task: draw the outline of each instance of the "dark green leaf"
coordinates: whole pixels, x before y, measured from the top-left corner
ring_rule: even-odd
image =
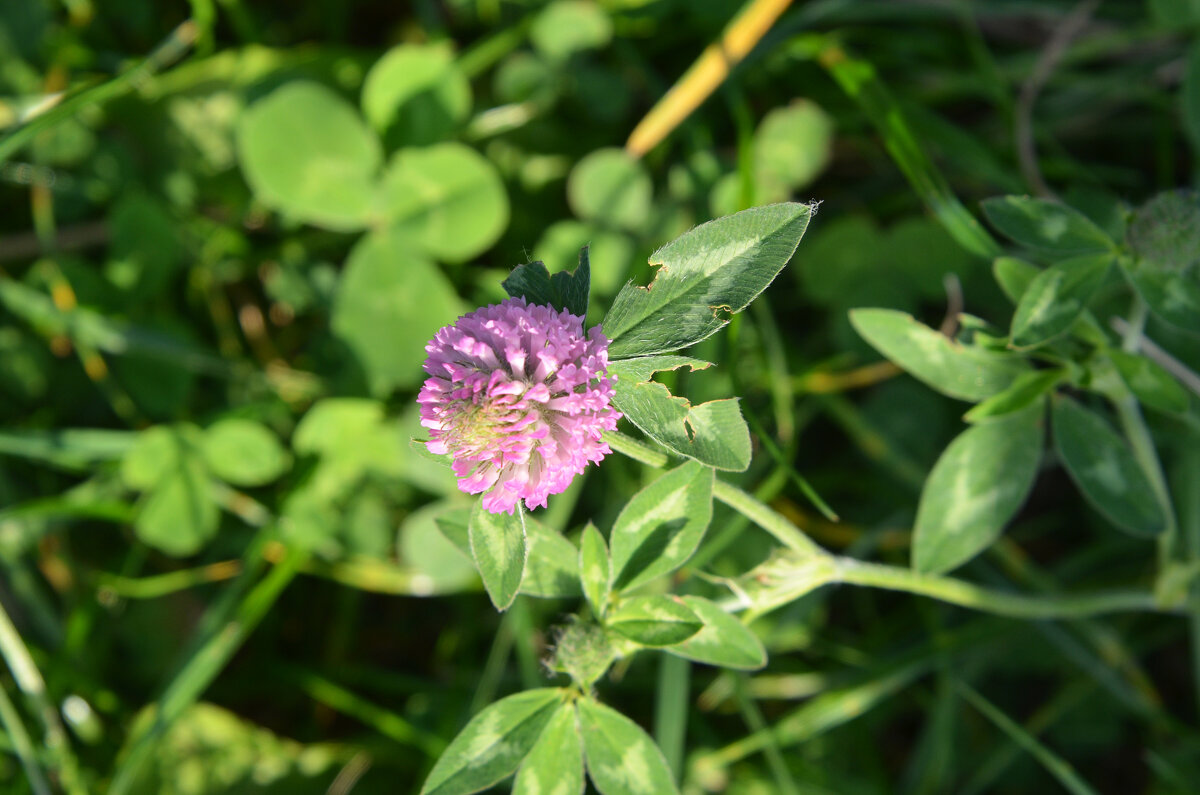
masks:
[[[1147,406],[1167,413],[1180,414],[1186,412],[1190,404],[1188,392],[1170,373],[1153,361],[1143,356],[1118,350],[1109,350],[1108,355],[1125,383],[1141,403]]]
[[[1055,401],[1053,411],[1053,425],[1056,448],[1061,460],[1075,484],[1093,506],[1116,526],[1135,536],[1153,536],[1164,530],[1166,520],[1149,480],[1137,463],[1127,442],[1113,430],[1105,419],[1071,399],[1061,398]]]
[[[1105,232],[1080,212],[1056,202],[1020,196],[1007,196],[989,199],[982,202],[984,213],[995,228],[1014,241],[1029,248],[1064,255],[1080,255],[1093,253],[1112,252],[1116,246]]]
[[[1149,264],[1143,263],[1128,274],[1139,293],[1154,314],[1174,327],[1194,335],[1200,334],[1200,271],[1175,271],[1159,269]]]
[[[968,561],[993,543],[1027,497],[1035,478],[1042,450],[1043,428],[1043,404],[1039,402],[1024,410],[968,428],[951,443],[935,465],[923,490],[916,520],[913,543],[913,567],[922,572],[939,573],[948,571]]]
[[[678,597],[666,595],[628,597],[623,599],[606,614],[605,623],[607,627],[621,635],[646,646],[670,646],[684,641],[698,633],[704,625],[700,618]]]
[[[1078,257],[1060,262],[1039,273],[1023,293],[1018,304],[1011,327],[1012,346],[1018,348],[1031,348],[1040,345],[1069,330],[1085,309],[1088,301],[1103,282],[1113,259],[1109,254]]]
[[[550,306],[560,310],[565,310],[582,318],[586,315],[589,297],[590,271],[588,250],[586,246],[579,253],[579,266],[572,272],[560,271],[551,276],[543,262],[537,261],[517,266],[501,284],[510,296],[525,298],[529,303]]]
[[[614,589],[628,589],[675,570],[693,554],[711,520],[714,473],[711,468],[689,461],[663,475],[635,494],[618,516],[610,536]]]
[[[537,742],[545,728],[557,713],[565,694],[559,688],[547,688],[527,691],[502,699],[479,712],[455,738],[443,753],[428,776],[421,791],[422,795],[465,795],[483,790],[512,775]]]
[[[616,298],[604,322],[604,332],[612,341],[610,356],[620,358],[668,352],[694,344],[716,332],[764,290],[789,261],[807,227],[812,210],[808,204],[790,203],[754,208],[701,225],[656,251],[649,262],[660,267],[653,282],[645,288],[627,284]]]
[[[475,562],[489,596],[498,610],[506,610],[513,602],[521,586],[525,574],[528,544],[526,534],[524,511],[519,504],[513,514],[492,513],[484,509],[481,500],[476,502],[471,512],[468,527],[471,555]]]

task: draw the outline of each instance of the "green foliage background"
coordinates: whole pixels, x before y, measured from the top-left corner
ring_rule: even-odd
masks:
[[[1200,276],[1195,194],[1153,195],[1194,187],[1200,133],[1200,12],[1189,2],[794,2],[700,108],[641,159],[622,148],[631,131],[743,7],[724,0],[171,1],[21,0],[0,7],[0,602],[11,621],[0,622],[0,789],[7,792],[417,792],[447,745],[484,706],[524,689],[547,721],[564,722],[545,660],[556,644],[593,642],[567,620],[582,605],[575,551],[614,525],[625,502],[660,473],[615,454],[533,516],[529,578],[506,614],[497,614],[462,546],[471,502],[413,445],[424,342],[459,314],[501,299],[512,267],[536,259],[561,272],[590,246],[590,324],[599,323],[625,281],[649,282],[648,254],[699,223],[749,207],[790,200],[822,202],[794,259],[759,300],[724,330],[660,365],[654,379],[696,406],[735,395],[752,432],[753,463],[737,439],[710,462],[826,547],[856,558],[959,574],[981,584],[1035,593],[1132,587],[1186,595],[1200,559],[1200,436],[1195,393],[1130,351],[1113,353],[1109,373],[1137,392],[1173,492],[1180,542],[1163,560],[1147,540],[1167,522],[1150,481],[1116,504],[1085,470],[1117,437],[1086,397],[1055,402],[1053,443],[1027,406],[1061,384],[1086,388],[1071,361],[1028,379],[1024,364],[994,365],[1011,324],[1011,346],[1029,351],[1078,331],[1114,341],[1110,318],[1132,320],[1123,272],[1141,295],[1146,336],[1193,375],[1200,368],[1199,305],[1170,299]],[[839,585],[806,594],[750,624],[772,662],[756,673],[757,641],[723,651],[726,670],[667,655],[630,655],[597,684],[600,700],[651,732],[686,793],[1194,792],[1200,777],[1195,610],[1180,596],[1182,616],[1132,613],[1066,622],[1017,622],[902,594]],[[708,535],[674,582],[698,594],[763,562],[774,542],[726,504],[716,503]],[[956,506],[920,499],[927,478],[946,494],[980,470],[1024,473],[996,511],[1020,510],[1005,532],[983,511],[966,541],[938,544]],[[962,350],[930,331],[958,313],[975,346]],[[588,701],[588,726],[627,731],[618,714]],[[1011,199],[1047,186],[1078,212]],[[912,353],[931,338],[950,351],[936,368]],[[684,432],[635,426],[676,449]],[[1129,452],[1115,464],[1132,483],[1141,472]],[[1111,268],[1116,245],[1141,259]]]

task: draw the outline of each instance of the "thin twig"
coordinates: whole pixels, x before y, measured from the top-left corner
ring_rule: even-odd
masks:
[[[1181,383],[1200,397],[1200,376],[1147,337],[1143,335],[1138,339],[1138,349],[1150,359],[1165,369]],[[1119,334],[1124,336],[1131,327],[1128,321],[1120,317],[1112,317],[1109,322],[1111,327]]]
[[[1027,80],[1023,83],[1015,110],[1015,137],[1021,173],[1033,192],[1042,197],[1057,198],[1054,193],[1045,182],[1038,165],[1032,120],[1034,105],[1039,94],[1072,42],[1083,30],[1099,4],[1099,0],[1083,0],[1065,17],[1040,54]]]

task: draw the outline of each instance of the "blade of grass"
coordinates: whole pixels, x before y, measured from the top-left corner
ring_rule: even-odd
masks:
[[[0,164],[8,161],[38,134],[73,116],[85,107],[104,103],[137,88],[155,73],[181,58],[196,38],[199,28],[193,21],[187,20],[174,29],[142,62],[119,75],[104,82],[83,87],[53,103],[46,103],[35,116],[0,140]]]
[[[0,725],[12,743],[13,750],[26,773],[27,781],[35,795],[52,795],[52,791],[38,763],[31,739],[22,722],[19,714],[4,688],[0,686]]]
[[[765,719],[756,702],[747,696],[747,676],[743,674],[733,674],[734,688],[733,697],[747,727],[754,733],[763,733],[767,740],[763,750],[778,792],[788,795],[798,795],[799,791],[783,757],[782,750],[774,734],[770,732]]]
[[[688,660],[668,654],[661,654],[659,660],[654,719],[654,739],[665,757],[675,779],[679,780],[683,770],[686,734],[689,706],[691,664]]]
[[[259,581],[250,587],[265,563],[263,556],[268,531],[264,530],[258,536],[243,561],[243,575],[231,588],[226,598],[217,601],[202,621],[193,649],[157,701],[153,724],[133,740],[118,764],[108,791],[110,795],[125,795],[135,786],[141,769],[151,757],[159,740],[183,713],[200,697],[271,608],[287,586],[298,573],[308,553],[293,548]]]
[[[314,700],[355,719],[402,745],[415,747],[435,760],[444,749],[446,744],[442,739],[413,725],[403,717],[361,696],[310,670],[295,669],[288,671],[287,676]]]
[[[1070,764],[1047,747],[1015,721],[963,681],[956,679],[956,685],[963,697],[981,713],[1005,733],[1014,742],[1026,750],[1068,791],[1076,795],[1096,795],[1096,791],[1082,779]]]
[[[81,795],[87,792],[81,777],[78,762],[71,748],[69,738],[59,718],[58,712],[47,694],[45,682],[28,649],[4,607],[0,603],[0,655],[9,667],[17,687],[23,692],[33,711],[37,714],[43,729],[43,746],[63,788],[70,795]]]
[[[855,101],[879,133],[886,149],[918,195],[951,236],[966,250],[989,261],[1003,251],[995,240],[952,192],[946,180],[927,155],[900,108],[870,63],[850,54],[830,36],[814,36],[813,43],[817,61],[830,75],[848,97]]]
[[[1032,736],[1040,735],[1082,703],[1084,699],[1094,692],[1095,684],[1085,680],[1079,680],[1063,688],[1051,699],[1034,712],[1025,725],[1025,730]],[[995,747],[960,790],[960,795],[978,795],[992,790],[995,783],[1005,771],[1019,756],[1022,750],[1019,745],[1012,743]]]

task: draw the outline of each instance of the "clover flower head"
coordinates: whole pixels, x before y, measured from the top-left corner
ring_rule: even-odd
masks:
[[[462,491],[470,494],[483,493],[483,508],[494,513],[512,513],[522,498],[527,508],[545,507],[548,495],[562,493],[589,462],[599,462],[611,449],[601,439],[602,430],[614,430],[621,415],[611,406],[613,376],[606,375],[608,340],[597,325],[584,334],[582,317],[546,306],[529,304],[522,298],[511,298],[464,315],[440,330],[426,346],[426,380],[418,396],[423,426],[432,432],[427,447],[434,454],[449,454]]]

